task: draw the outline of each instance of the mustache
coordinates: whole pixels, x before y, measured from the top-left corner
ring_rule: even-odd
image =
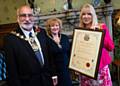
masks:
[[[30,24],[35,22],[33,21],[25,21],[22,23],[26,24]]]

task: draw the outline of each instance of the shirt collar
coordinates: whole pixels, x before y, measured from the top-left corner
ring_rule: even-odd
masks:
[[[29,38],[29,33],[32,32],[32,34],[35,34],[33,28],[31,31],[27,31],[22,28],[21,29],[23,33],[24,33],[25,37]]]

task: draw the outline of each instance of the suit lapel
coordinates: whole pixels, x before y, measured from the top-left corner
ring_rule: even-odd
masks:
[[[34,50],[32,48],[28,41],[20,38],[22,45],[23,46],[26,48],[26,52],[30,52],[28,53],[32,56],[30,57],[35,57],[35,58],[39,64],[40,64],[38,60],[35,56]],[[21,29],[19,27],[16,31],[16,32],[25,37],[25,36]]]

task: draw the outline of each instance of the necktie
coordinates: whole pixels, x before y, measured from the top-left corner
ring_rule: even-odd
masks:
[[[30,42],[33,49],[37,58],[39,61],[42,67],[44,64],[44,60],[43,62],[44,58],[43,60],[42,50],[41,52],[35,40],[35,37],[33,37],[31,32],[30,31],[29,36]]]

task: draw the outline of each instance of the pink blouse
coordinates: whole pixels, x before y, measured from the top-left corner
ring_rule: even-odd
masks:
[[[106,31],[104,40],[104,44],[103,45],[101,58],[100,63],[99,69],[101,69],[107,65],[111,63],[112,59],[110,55],[109,56],[109,52],[113,50],[114,48],[114,44],[109,32],[109,30],[105,24],[102,24],[101,28],[105,30]]]

